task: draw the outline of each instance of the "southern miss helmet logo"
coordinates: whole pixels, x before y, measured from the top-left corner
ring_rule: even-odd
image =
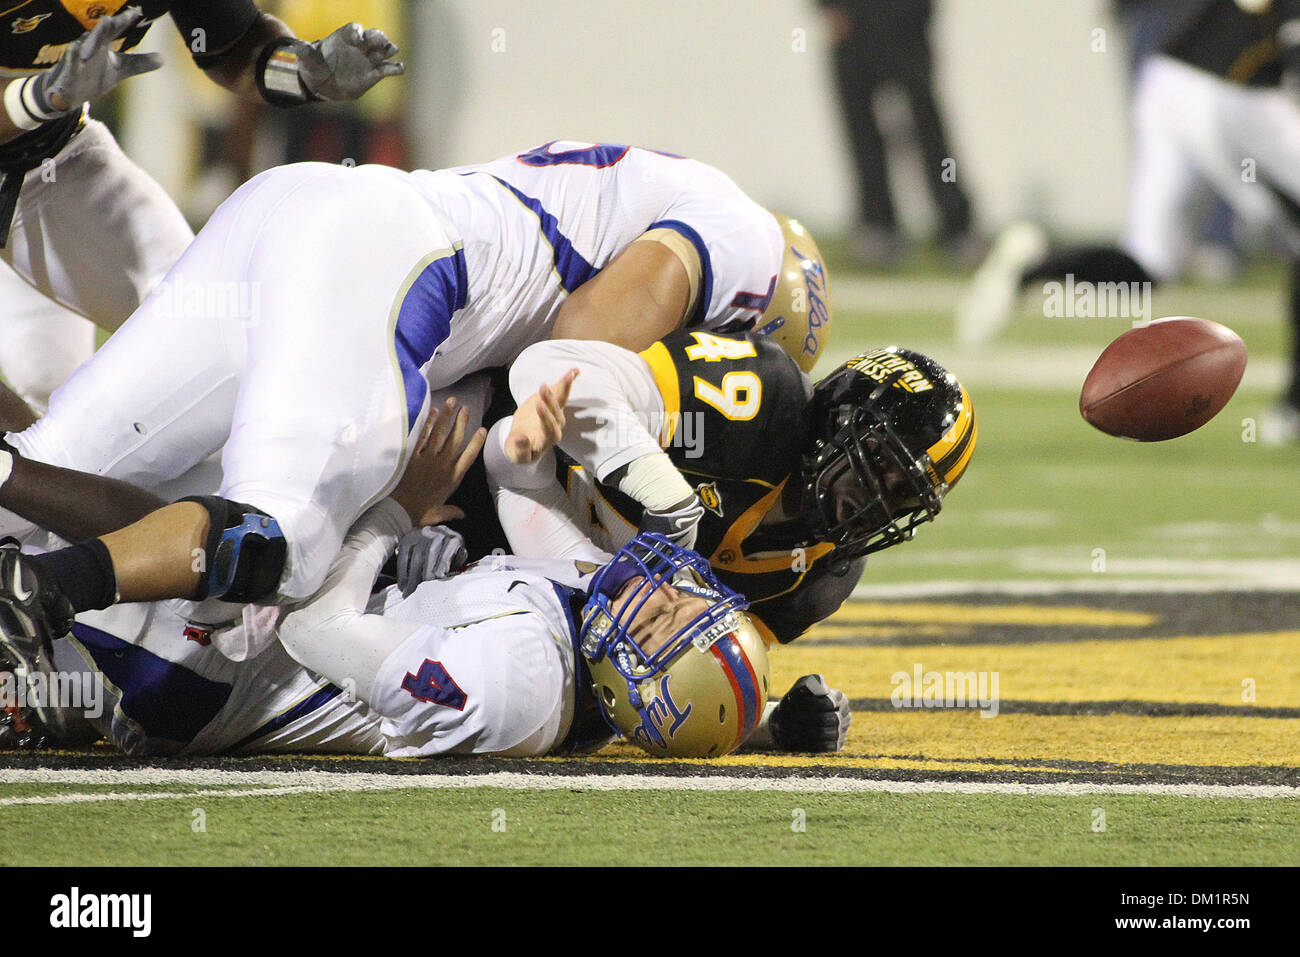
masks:
[[[847,363],[847,367],[855,370],[877,382],[883,382],[891,376],[897,377],[893,385],[911,393],[919,393],[931,390],[933,386],[927,377],[909,360],[892,352],[884,350],[861,355]]]
[[[697,485],[696,492],[702,505],[718,516],[723,517],[723,510],[721,504],[720,494],[717,489],[716,481]]]

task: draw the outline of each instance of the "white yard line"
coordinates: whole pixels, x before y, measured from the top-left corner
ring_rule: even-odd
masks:
[[[188,770],[142,768],[105,770],[0,769],[0,783],[95,784],[175,784],[188,786],[186,790],[171,792],[114,792],[36,795],[0,799],[0,806],[201,798],[277,796],[295,794],[420,789],[456,789],[494,787],[522,790],[675,791],[720,792],[761,791],[804,793],[993,794],[1031,796],[1112,795],[1137,794],[1185,797],[1270,798],[1298,798],[1300,788],[1285,785],[1115,784],[1077,782],[1043,783],[1009,783],[875,780],[841,777],[819,778],[779,778],[715,776],[675,777],[634,774],[564,774],[497,772],[473,775],[258,771]],[[219,790],[210,786],[265,784],[263,788],[238,787]]]

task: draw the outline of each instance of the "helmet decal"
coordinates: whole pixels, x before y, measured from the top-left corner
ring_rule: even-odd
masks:
[[[832,307],[827,272],[818,247],[806,229],[795,220],[773,213],[784,240],[780,272],[773,280],[765,297],[753,297],[763,311],[755,330],[758,334],[774,338],[805,372],[810,372],[827,345],[831,325]]]

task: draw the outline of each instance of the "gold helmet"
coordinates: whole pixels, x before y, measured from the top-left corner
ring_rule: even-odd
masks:
[[[757,334],[772,336],[806,373],[810,373],[828,342],[831,323],[831,299],[826,269],[817,245],[805,228],[794,219],[773,213],[782,233],[784,250],[780,271],[774,280],[763,313],[754,330]]]
[[[666,757],[717,757],[732,751],[756,728],[767,701],[769,672],[765,642],[744,612],[749,602],[718,580],[705,558],[653,533],[641,533],[593,577],[580,635],[580,646],[591,674],[593,690],[606,721],[619,733],[654,756]],[[637,618],[642,607],[664,585],[707,601],[707,609],[684,623],[651,652],[644,651],[632,633],[637,630],[644,641],[644,616]],[[616,601],[625,585],[638,580],[630,595]]]

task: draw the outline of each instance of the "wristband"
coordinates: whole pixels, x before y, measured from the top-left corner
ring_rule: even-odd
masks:
[[[5,88],[3,96],[5,110],[12,124],[21,130],[30,132],[56,116],[47,116],[37,107],[32,99],[29,88],[32,84],[34,77],[14,79]]]
[[[259,58],[255,73],[258,90],[263,99],[270,104],[279,107],[299,106],[318,99],[307,90],[301,80],[297,47],[302,46],[301,41],[288,37],[283,37],[268,44]]]

